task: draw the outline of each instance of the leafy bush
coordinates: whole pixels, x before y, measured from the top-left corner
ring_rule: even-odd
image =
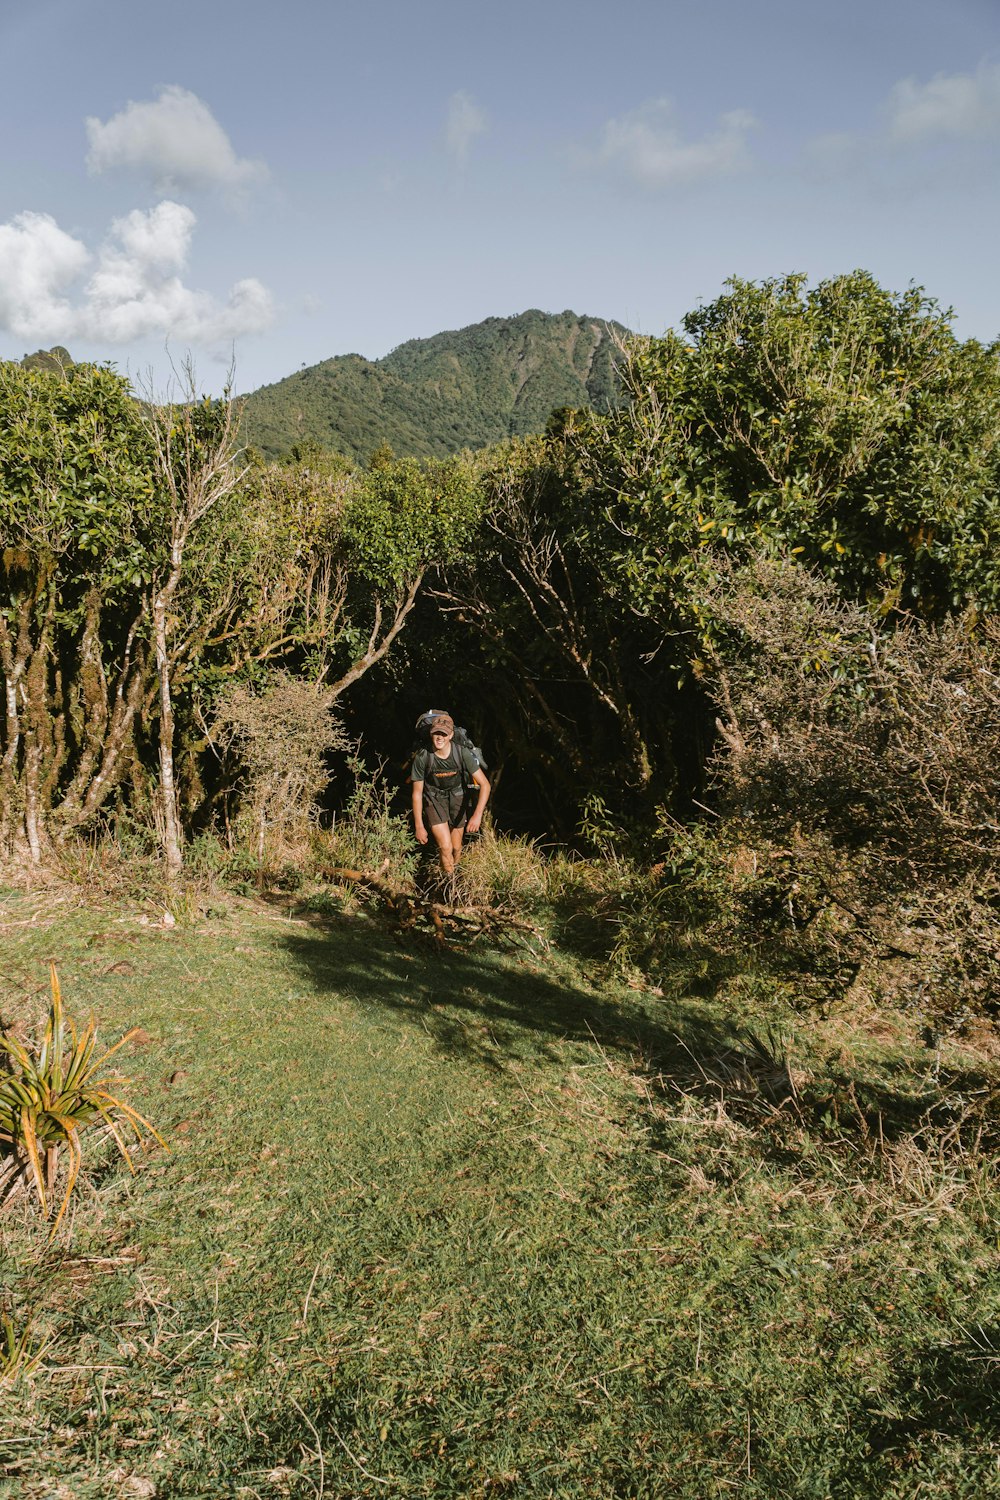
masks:
[[[408,818],[393,810],[392,804],[397,791],[387,776],[385,763],[369,769],[357,756],[352,756],[347,763],[355,777],[355,787],[342,812],[337,814],[330,830],[314,835],[314,859],[322,864],[348,867],[368,871],[381,871],[390,879],[405,881],[412,877],[421,853],[415,845]]]
[[[232,686],[219,698],[212,726],[214,742],[232,756],[242,768],[246,791],[237,827],[245,832],[258,860],[302,841],[314,817],[316,802],[329,779],[324,756],[333,749],[345,750],[348,742],[340,723],[333,717],[333,698],[329,691],[277,671],[260,690],[242,682]]]
[[[1000,909],[1000,786],[995,775],[1000,749],[1000,624],[969,619],[930,626],[913,621],[888,632],[869,611],[843,601],[832,586],[793,563],[761,561],[723,572],[704,598],[719,640],[702,662],[706,685],[718,708],[719,746],[713,768],[720,820],[695,830],[667,827],[668,856],[658,883],[630,923],[634,941],[662,957],[683,930],[695,931],[721,957],[751,954],[791,975],[804,999],[829,999],[857,982],[921,1007],[935,1023],[957,1025],[975,1014],[996,1017],[1000,978],[997,914]]]
[[[631,402],[580,435],[579,458],[609,502],[608,567],[633,607],[675,628],[678,619],[697,629],[702,579],[714,575],[715,551],[746,560],[758,549],[794,553],[835,582],[842,596],[915,610],[932,619],[968,603],[995,604],[1000,582],[993,537],[997,527],[997,428],[1000,421],[1000,373],[994,348],[956,339],[949,315],[917,287],[894,295],[861,270],[808,287],[801,274],[755,283],[734,278],[721,296],[683,319],[685,336],[630,340],[624,351],[623,379]]]

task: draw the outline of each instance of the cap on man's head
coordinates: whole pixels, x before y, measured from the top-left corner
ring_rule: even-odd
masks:
[[[441,713],[435,715],[431,720],[428,727],[429,734],[435,731],[441,731],[448,735],[452,735],[455,727],[453,719],[447,714]]]

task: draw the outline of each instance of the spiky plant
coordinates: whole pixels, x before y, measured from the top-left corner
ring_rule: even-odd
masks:
[[[30,1318],[19,1330],[12,1315],[0,1311],[0,1389],[34,1373],[50,1346],[51,1342],[35,1343],[32,1337],[32,1324]]]
[[[54,1238],[76,1184],[82,1162],[81,1133],[92,1125],[103,1124],[130,1170],[134,1171],[126,1137],[133,1134],[140,1147],[147,1132],[165,1147],[162,1137],[145,1118],[110,1090],[123,1080],[103,1071],[110,1057],[135,1034],[135,1027],[110,1048],[97,1055],[97,1029],[93,1014],[81,1034],[71,1019],[64,1019],[58,978],[54,964],[50,966],[52,996],[44,1038],[38,1049],[26,1046],[7,1033],[0,1033],[0,1052],[6,1055],[11,1072],[0,1076],[0,1153],[8,1155],[8,1182],[31,1181],[44,1218],[51,1218],[62,1149],[69,1155],[66,1187],[48,1238]]]

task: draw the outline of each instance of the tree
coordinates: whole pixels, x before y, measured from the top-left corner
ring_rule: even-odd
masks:
[[[165,864],[170,879],[181,871],[183,832],[178,806],[174,764],[175,732],[172,684],[174,671],[199,638],[176,612],[176,597],[186,573],[196,573],[196,585],[187,589],[199,603],[201,616],[208,615],[208,632],[228,611],[232,590],[224,590],[221,607],[217,590],[208,604],[219,555],[216,546],[199,547],[209,516],[235,494],[242,478],[236,436],[240,415],[227,395],[221,400],[197,399],[193,367],[185,366],[186,401],[164,404],[142,403],[138,417],[148,440],[153,477],[161,499],[149,579],[149,608],[159,700],[158,767]],[[234,577],[231,567],[225,567],[230,583]],[[229,513],[226,521],[237,523],[237,517]]]
[[[99,812],[127,765],[135,716],[146,679],[148,649],[142,621],[150,520],[155,507],[145,435],[124,381],[111,371],[80,364],[56,371],[2,364],[0,370],[0,669],[5,701],[0,726],[0,844],[9,853],[22,834],[36,862],[50,837],[79,827]]]
[[[1000,522],[1000,366],[997,348],[955,338],[948,315],[917,288],[896,296],[859,271],[807,288],[802,275],[758,283],[733,280],[724,296],[683,320],[685,334],[631,341],[622,349],[629,404],[605,420],[591,422],[576,444],[582,470],[607,503],[611,567],[634,605],[671,627],[699,628],[699,580],[712,573],[713,557],[788,552],[830,577],[845,596],[868,601],[884,612],[909,611],[936,618],[972,603],[989,608],[1000,596],[1000,562],[990,541]]]
[[[453,621],[472,630],[478,641],[477,674],[487,682],[484,698],[504,701],[502,735],[509,749],[561,798],[582,795],[594,777],[617,781],[626,800],[642,795],[652,775],[651,741],[656,739],[657,706],[643,687],[642,624],[622,617],[610,604],[598,541],[605,522],[591,513],[587,494],[576,484],[559,439],[525,439],[491,451],[480,463],[481,516],[475,544],[466,557],[445,569],[431,591]]]

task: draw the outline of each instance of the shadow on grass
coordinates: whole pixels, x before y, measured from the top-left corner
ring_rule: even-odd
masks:
[[[983,1487],[977,1490],[975,1470],[970,1469],[968,1495],[994,1493],[992,1482],[996,1474],[996,1435],[1000,1406],[1000,1329],[975,1327],[961,1340],[949,1345],[928,1346],[908,1353],[897,1368],[892,1388],[880,1396],[878,1408],[869,1414],[868,1453],[863,1460],[838,1473],[834,1493],[850,1494],[889,1493],[900,1474],[931,1458],[928,1438],[932,1433],[934,1448],[939,1449],[950,1442],[961,1443],[966,1455],[981,1455]]]
[[[686,1013],[682,1003],[671,1003],[658,1014],[637,997],[636,1003],[619,1002],[578,978],[556,974],[549,959],[525,950],[501,955],[495,950],[473,947],[435,951],[427,943],[403,938],[374,921],[315,919],[311,932],[286,935],[283,940],[290,954],[317,989],[353,996],[362,1007],[395,1015],[427,1031],[439,1049],[500,1070],[508,1058],[540,1057],[553,1061],[568,1042],[600,1048],[623,1064],[638,1058],[647,1071],[681,1066],[690,1053],[712,1053],[733,1046],[737,1032]]]
[[[707,972],[703,955],[692,952],[687,974],[677,965],[669,997],[637,994],[634,1002],[589,985],[578,967],[526,952],[501,954],[485,947],[438,951],[369,919],[315,918],[311,932],[285,936],[287,950],[320,993],[324,989],[353,997],[364,1010],[397,1017],[427,1032],[438,1050],[502,1073],[510,1061],[543,1060],[565,1064],[567,1043],[602,1052],[615,1066],[641,1074],[648,1095],[677,1098],[679,1092],[690,1094],[761,1130],[760,1146],[777,1160],[791,1160],[800,1149],[791,1139],[803,1129],[831,1140],[853,1139],[866,1148],[914,1134],[922,1125],[938,1130],[955,1124],[954,1102],[991,1094],[987,1134],[994,1134],[997,1097],[984,1075],[970,1073],[936,1081],[886,1060],[879,1079],[839,1070],[798,1083],[779,1037],[761,1036],[725,1018],[707,1015],[704,1001],[716,998],[720,978]],[[982,1130],[982,1111],[970,1128]]]

